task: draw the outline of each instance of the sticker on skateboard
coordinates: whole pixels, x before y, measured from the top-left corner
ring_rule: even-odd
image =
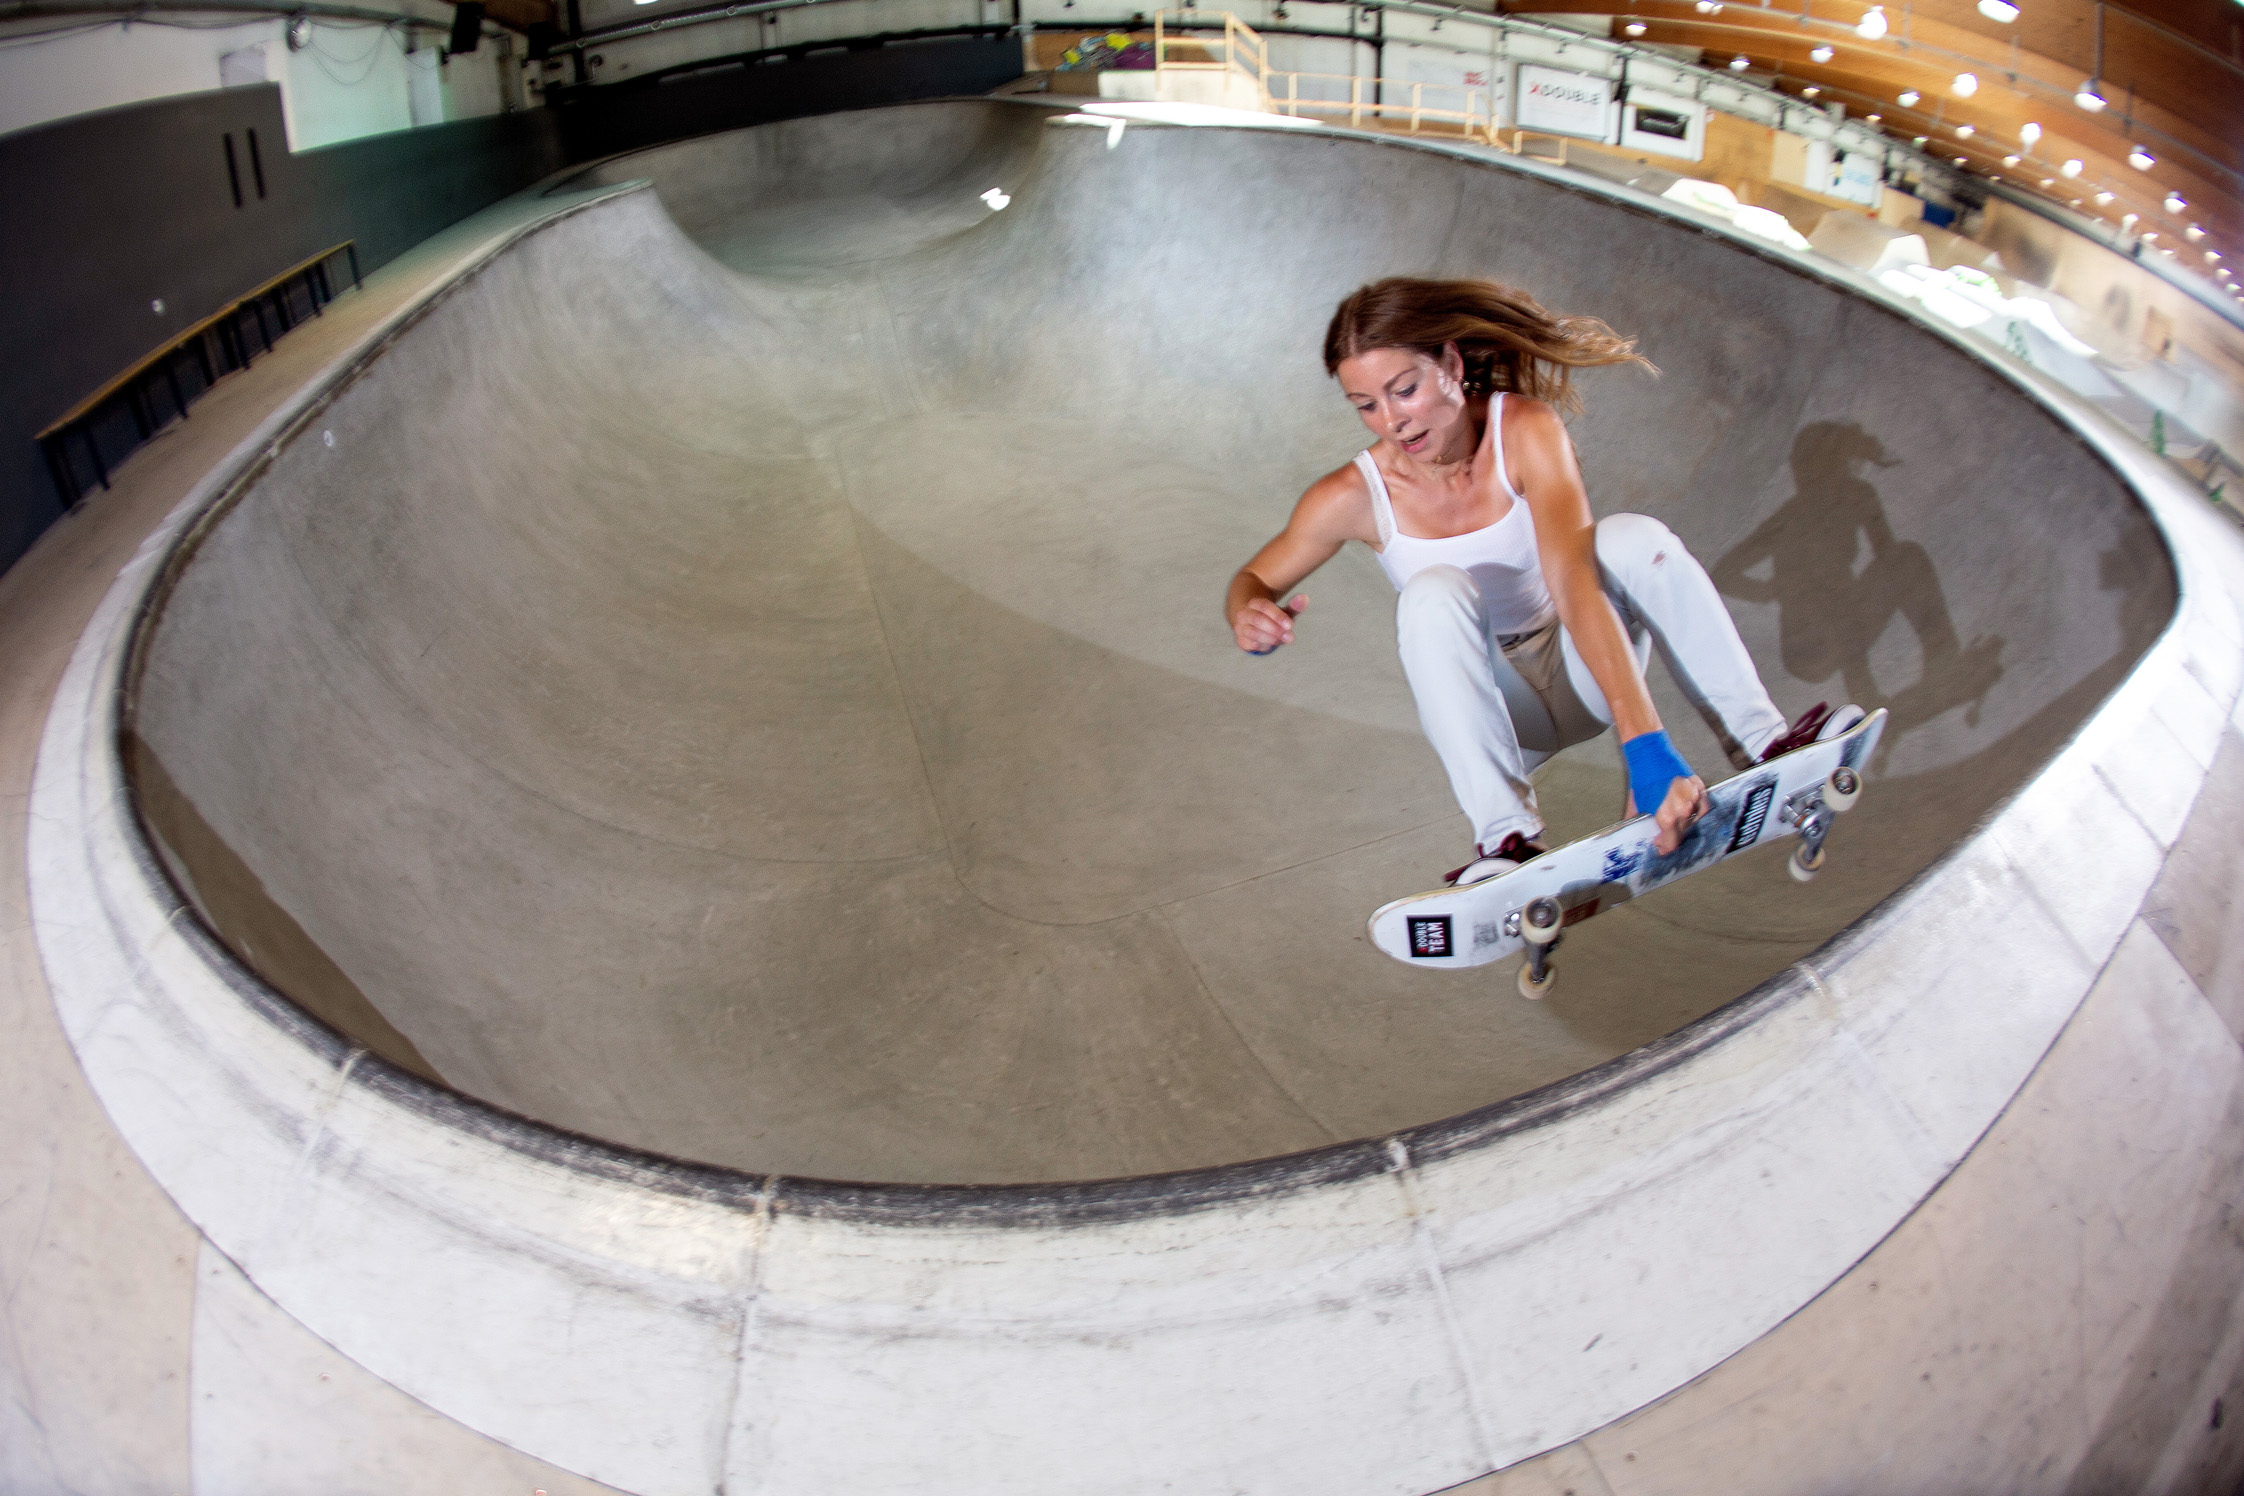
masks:
[[[1803,746],[1710,788],[1709,807],[1670,854],[1655,851],[1656,824],[1650,815],[1633,817],[1535,858],[1509,872],[1463,887],[1448,887],[1394,901],[1376,911],[1368,924],[1372,940],[1381,951],[1412,966],[1449,970],[1485,965],[1527,951],[1518,981],[1522,995],[1539,999],[1556,979],[1550,957],[1567,927],[1733,855],[1786,838],[1796,840],[1788,868],[1801,882],[1813,878],[1824,862],[1824,844],[1837,814],[1851,808],[1862,790],[1863,772],[1888,716],[1882,708],[1837,738]]]

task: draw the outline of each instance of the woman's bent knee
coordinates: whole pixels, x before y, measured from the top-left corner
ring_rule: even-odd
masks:
[[[1670,556],[1684,551],[1681,542],[1665,524],[1649,516],[1631,513],[1620,513],[1598,520],[1595,533],[1595,550],[1600,566],[1618,573],[1663,566]]]
[[[1454,566],[1435,565],[1415,573],[1399,594],[1397,608],[1398,631],[1405,634],[1428,627],[1438,627],[1477,622],[1480,599],[1478,587],[1467,572]]]

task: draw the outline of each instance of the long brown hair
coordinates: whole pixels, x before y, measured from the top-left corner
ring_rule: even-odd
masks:
[[[1554,315],[1524,292],[1484,279],[1433,280],[1397,277],[1365,285],[1341,301],[1328,328],[1323,352],[1328,376],[1346,359],[1375,348],[1400,348],[1438,357],[1445,344],[1456,343],[1464,364],[1466,387],[1478,393],[1510,392],[1545,401],[1572,413],[1582,406],[1570,380],[1575,368],[1636,363],[1657,374],[1657,368],[1636,351],[1635,344],[1595,317]]]

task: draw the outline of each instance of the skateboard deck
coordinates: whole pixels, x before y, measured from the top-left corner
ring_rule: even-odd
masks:
[[[1882,708],[1838,738],[1805,746],[1715,785],[1708,792],[1710,806],[1671,854],[1655,851],[1656,821],[1649,815],[1636,816],[1546,853],[1507,873],[1462,888],[1447,887],[1393,901],[1372,914],[1369,935],[1380,951],[1413,966],[1444,971],[1480,966],[1529,950],[1530,964],[1522,969],[1522,994],[1538,997],[1549,984],[1548,955],[1562,929],[1734,855],[1783,839],[1797,838],[1792,870],[1803,881],[1815,875],[1834,813],[1850,808],[1861,789],[1863,772],[1888,716]]]

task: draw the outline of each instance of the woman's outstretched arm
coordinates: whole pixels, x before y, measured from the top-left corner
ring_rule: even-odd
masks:
[[[1308,604],[1302,595],[1283,602],[1285,595],[1336,554],[1348,539],[1369,538],[1369,499],[1360,479],[1350,467],[1328,475],[1309,488],[1297,504],[1286,528],[1270,541],[1231,579],[1223,609],[1241,650],[1264,655],[1293,640],[1293,620]]]
[[[1673,752],[1622,623],[1604,593],[1595,552],[1595,524],[1571,442],[1555,410],[1540,401],[1506,399],[1502,437],[1513,484],[1530,504],[1544,576],[1565,629],[1606,699],[1630,769],[1632,805],[1641,811],[1641,799],[1656,795],[1657,850],[1670,853],[1706,807],[1705,784]],[[1661,787],[1637,785],[1646,773],[1657,779],[1662,765],[1683,769]]]

